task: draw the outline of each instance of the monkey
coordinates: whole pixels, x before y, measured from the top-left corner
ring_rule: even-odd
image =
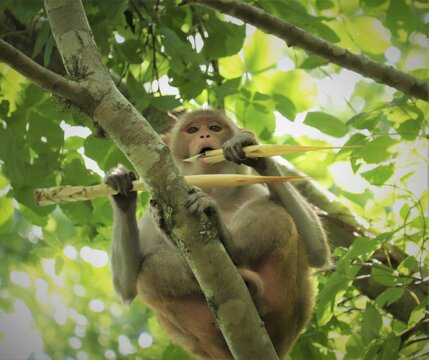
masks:
[[[220,238],[246,284],[267,331],[279,356],[283,357],[289,352],[300,332],[311,317],[314,301],[311,267],[323,267],[329,264],[330,254],[325,232],[317,215],[306,201],[289,182],[264,185],[259,184],[229,188],[190,188],[184,205],[190,215],[213,212],[217,214]],[[232,359],[232,355],[213,319],[205,299],[187,263],[170,239],[155,198],[150,201],[150,211],[145,212],[138,222],[136,218],[136,192],[132,191],[132,181],[136,178],[133,172],[120,165],[106,174],[105,182],[119,192],[112,199],[114,213],[111,264],[114,287],[124,302],[130,302],[139,294],[156,315],[161,325],[172,340],[199,359]],[[241,129],[226,115],[214,109],[200,109],[182,115],[166,137],[166,142],[184,175],[233,173],[240,174],[281,175],[274,160],[270,158],[247,159],[242,147],[258,143],[252,131]],[[186,158],[215,148],[222,148],[226,161],[218,164],[207,164],[202,157],[193,162],[183,162]]]

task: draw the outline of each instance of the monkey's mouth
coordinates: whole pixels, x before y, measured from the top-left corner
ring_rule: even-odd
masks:
[[[202,148],[199,152],[199,154],[203,154],[207,151],[214,150],[213,148],[209,147],[206,147]]]

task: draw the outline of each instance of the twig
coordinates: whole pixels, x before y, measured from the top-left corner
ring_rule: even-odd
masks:
[[[184,0],[184,4],[188,3],[195,4],[211,8],[234,17],[254,26],[270,34],[272,34],[286,41],[288,46],[296,46],[308,52],[319,56],[333,63],[356,72],[362,75],[370,78],[376,81],[393,87],[407,94],[429,102],[429,87],[428,83],[396,69],[391,66],[385,65],[372,60],[367,57],[354,54],[345,49],[330,43],[309,33],[287,21],[278,18],[270,14],[262,9],[238,0]]]
[[[246,157],[251,158],[268,157],[280,155],[285,155],[295,153],[301,153],[309,151],[336,149],[358,148],[361,146],[311,146],[289,145],[265,144],[261,145],[254,145],[243,147]],[[216,149],[214,150],[209,150],[191,157],[184,160],[186,162],[195,162],[198,158],[203,157],[206,163],[213,164],[224,161],[223,149]]]
[[[103,196],[116,195],[118,192],[106,184],[100,184],[91,186],[61,186],[39,189],[34,190],[36,204],[40,206],[53,205],[51,204],[91,200]],[[305,180],[309,178],[304,176],[266,176],[226,174],[218,175],[202,175],[184,176],[189,185],[201,187],[228,187],[248,185],[259,183],[289,182]],[[146,191],[146,187],[142,181],[137,180],[133,182],[133,191]]]

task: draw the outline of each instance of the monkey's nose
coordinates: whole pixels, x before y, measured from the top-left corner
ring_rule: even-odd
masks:
[[[206,138],[210,138],[210,134],[204,135],[205,134],[201,135],[200,134],[200,138],[203,138],[201,139]]]

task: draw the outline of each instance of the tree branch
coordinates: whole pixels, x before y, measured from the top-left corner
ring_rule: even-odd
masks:
[[[237,18],[258,28],[285,40],[288,46],[296,46],[308,52],[324,58],[331,62],[370,78],[376,81],[390,86],[399,90],[408,95],[416,97],[429,102],[429,84],[424,81],[407,74],[387,65],[381,64],[366,57],[354,54],[345,49],[332,44],[305,31],[287,21],[275,17],[263,10],[254,6],[244,3],[238,0],[185,0],[185,3],[193,3],[214,9]]]
[[[89,93],[75,81],[68,80],[57,74],[43,67],[9,44],[0,39],[0,61],[4,62],[12,68],[33,82],[44,90],[77,104],[86,105]]]
[[[188,188],[182,175],[174,162],[172,155],[160,138],[141,115],[123,96],[116,87],[102,61],[95,44],[82,4],[80,0],[45,0],[45,5],[53,34],[67,70],[68,74],[78,74],[83,78],[82,82],[94,101],[92,116],[99,123],[128,158],[144,181],[162,209],[172,239],[178,247],[187,261],[207,299],[212,312],[235,359],[259,358],[264,359],[279,359],[261,321],[246,286],[220,242],[215,226],[209,222],[205,214],[197,218],[187,215],[183,203],[188,194]]]

